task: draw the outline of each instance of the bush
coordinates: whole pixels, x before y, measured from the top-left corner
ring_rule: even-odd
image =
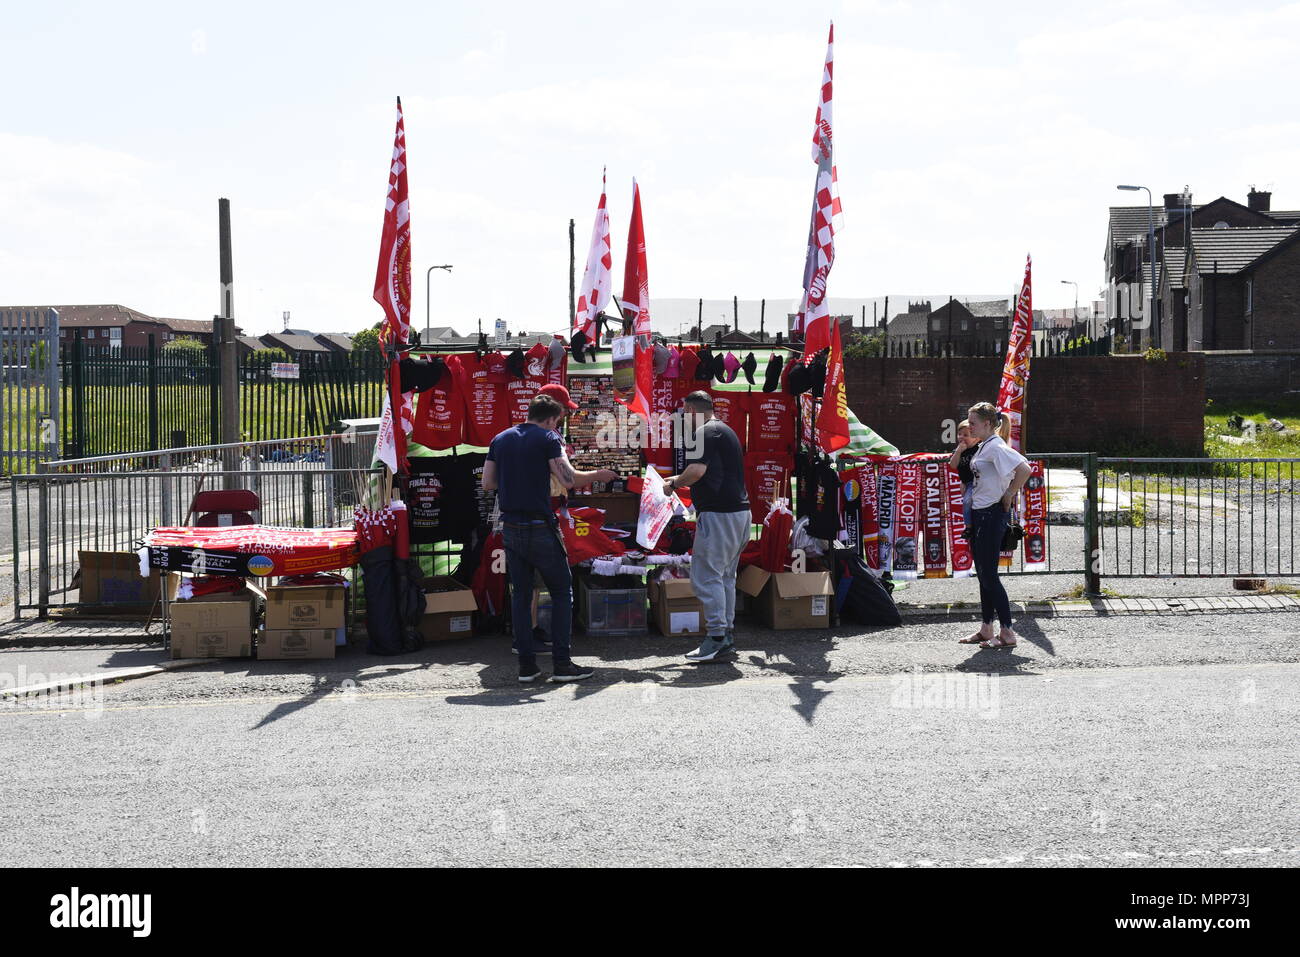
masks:
[[[259,370],[267,370],[275,363],[287,363],[293,361],[288,353],[281,347],[270,347],[253,351],[250,355],[248,361],[250,367]]]
[[[208,347],[198,340],[192,337],[185,336],[171,340],[164,345],[161,351],[164,356],[173,356],[191,359],[207,355]]]
[[[884,355],[885,339],[883,333],[861,337],[857,339],[844,349],[844,359],[852,359],[878,357]]]

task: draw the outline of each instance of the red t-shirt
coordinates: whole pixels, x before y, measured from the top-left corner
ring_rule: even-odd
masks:
[[[694,384],[687,379],[652,377],[651,393],[649,398],[652,421],[648,427],[644,455],[646,463],[671,473],[677,465],[673,443],[678,437],[673,428],[672,414],[679,410],[686,395],[694,390]],[[653,428],[658,430],[652,439],[649,432]]]
[[[528,409],[533,399],[547,382],[546,365],[548,357],[546,346],[536,345],[525,356],[524,368],[527,376],[522,380],[513,376],[509,377],[504,387],[511,425],[520,424],[526,421]]]
[[[465,404],[457,381],[456,366],[459,356],[446,356],[447,370],[438,385],[418,395],[412,431],[412,439],[422,446],[436,450],[448,449],[464,441]]]
[[[750,504],[752,518],[755,523],[762,523],[769,511],[772,500],[776,497],[789,497],[789,481],[791,470],[791,463],[788,457],[776,452],[749,452],[745,456],[746,488]]]
[[[788,457],[792,456],[795,439],[795,397],[779,392],[766,393],[750,393],[749,416],[749,436],[747,448],[751,451],[766,451],[782,453]]]
[[[735,432],[743,449],[748,449],[748,432],[749,410],[752,393],[711,389],[715,414]]]
[[[481,359],[471,352],[456,357],[456,386],[463,398],[465,414],[465,443],[483,448],[489,445],[494,437],[512,425],[505,386],[506,378],[503,356],[498,353],[486,355]]]

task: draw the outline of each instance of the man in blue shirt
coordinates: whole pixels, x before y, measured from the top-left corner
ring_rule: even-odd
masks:
[[[570,656],[572,602],[572,578],[563,540],[549,496],[552,476],[566,489],[588,486],[596,481],[616,481],[618,474],[608,469],[576,471],[567,458],[558,429],[569,411],[577,409],[564,385],[548,384],[531,401],[526,422],[499,433],[491,442],[484,467],[482,482],[485,491],[497,490],[502,521],[507,571],[512,593],[511,608],[514,641],[519,657],[519,682],[532,683],[540,677],[533,637],[531,603],[535,576],[540,574],[552,601],[551,631],[553,664],[552,682],[578,681],[592,676],[593,670],[575,665]]]

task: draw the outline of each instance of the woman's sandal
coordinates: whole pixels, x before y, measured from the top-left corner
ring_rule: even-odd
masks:
[[[1018,643],[1017,641],[1003,642],[1000,637],[996,636],[994,638],[985,640],[980,643],[980,647],[985,649],[1008,648],[1014,648]]]
[[[987,640],[993,640],[991,639],[986,639],[981,632],[976,632],[975,634],[959,640],[959,643],[964,644],[979,644]]]

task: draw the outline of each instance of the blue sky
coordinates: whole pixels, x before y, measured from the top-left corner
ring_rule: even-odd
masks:
[[[221,3],[5,4],[6,90],[0,108],[0,302],[120,302],[156,314],[206,319],[216,307],[216,197],[233,201],[237,319],[248,331],[271,331],[289,309],[295,326],[350,331],[375,322],[379,308],[370,300],[397,93],[405,104],[410,160],[417,325],[424,324],[426,266],[453,262],[453,274],[434,274],[433,322],[465,328],[503,316],[516,328],[563,327],[568,299],[567,220],[575,219],[581,270],[603,164],[608,165],[618,287],[633,175],[642,185],[652,298],[793,298],[799,289],[814,168],[808,152],[828,19],[836,20],[836,155],[846,216],[829,291],[839,297],[1012,290],[1030,250],[1035,256],[1036,306],[1071,305],[1075,279],[1085,301],[1101,282],[1106,206],[1133,201],[1113,185],[1139,181],[1159,194],[1190,185],[1197,201],[1273,186],[1275,208],[1300,208],[1300,125],[1291,102],[1300,36],[1300,4],[1233,3],[968,4],[848,1],[832,3],[334,4]]]

